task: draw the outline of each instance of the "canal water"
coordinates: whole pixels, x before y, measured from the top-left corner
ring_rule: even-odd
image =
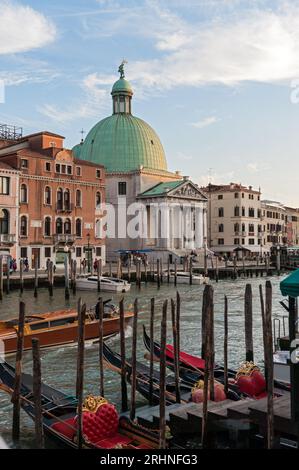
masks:
[[[263,362],[263,346],[261,313],[258,287],[261,283],[265,285],[266,278],[251,278],[253,279],[223,280],[217,284],[213,282],[215,309],[215,344],[216,362],[221,363],[223,359],[223,328],[224,295],[228,296],[229,316],[229,367],[236,368],[244,358],[245,354],[244,323],[244,295],[246,282],[250,282],[253,290],[254,342],[255,362],[262,366]],[[181,296],[181,349],[199,356],[201,348],[201,315],[203,286],[178,285],[178,289]],[[42,350],[42,373],[43,381],[71,395],[75,394],[76,362],[76,346],[70,346],[53,349]],[[159,291],[154,283],[143,284],[140,292],[133,284],[130,292],[125,295],[126,309],[131,309],[136,296],[139,301],[138,352],[138,359],[145,361],[144,356],[145,350],[142,337],[142,324],[149,328],[150,299],[154,296],[156,303],[155,337],[159,340],[160,332],[160,324],[163,300],[175,298],[176,291],[173,285],[163,284]],[[32,291],[25,291],[22,298],[26,305],[26,313],[39,313],[64,308],[75,308],[79,297],[90,306],[96,303],[98,296],[97,292],[77,292],[77,296],[71,296],[70,301],[64,301],[64,288],[56,288],[53,299],[49,298],[47,289],[39,289],[38,298],[34,299]],[[85,369],[85,393],[98,394],[99,379],[98,358],[98,345],[89,343],[86,348]],[[0,392],[0,434],[10,445],[12,406],[8,397]],[[120,377],[111,371],[105,370],[105,395],[118,406],[120,405]],[[14,291],[9,295],[5,296],[0,305],[0,319],[9,319],[18,315],[18,305],[20,298],[18,291]],[[270,278],[273,288],[273,318],[281,318],[286,313],[279,303],[281,299],[279,284],[284,276]],[[32,447],[34,442],[33,425],[30,419],[22,412],[22,447]],[[24,371],[32,373],[31,352],[24,352]],[[112,349],[119,351],[119,335],[109,339],[108,343]],[[127,355],[131,353],[132,330],[128,326],[127,335]],[[121,296],[103,293],[104,300],[112,298],[114,302],[119,302]],[[167,335],[170,343],[172,334],[170,314],[169,310],[168,333]],[[14,356],[8,356],[7,360],[13,364],[15,360]],[[144,399],[138,395],[138,404],[145,403]]]

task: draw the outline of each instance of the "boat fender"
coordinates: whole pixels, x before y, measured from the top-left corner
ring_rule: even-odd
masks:
[[[83,433],[84,438],[87,443],[95,444],[103,439],[115,436],[118,430],[119,422],[119,418],[118,413],[114,405],[102,397],[90,395],[85,398],[82,411]]]

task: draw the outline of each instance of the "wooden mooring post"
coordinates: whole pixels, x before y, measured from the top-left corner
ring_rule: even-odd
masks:
[[[245,293],[244,315],[245,317],[245,335],[246,357],[246,361],[254,361],[253,344],[253,323],[252,300],[252,289],[250,284],[246,284]]]
[[[20,259],[20,294],[23,294],[24,288],[24,280],[23,276],[24,268],[24,264],[23,259]]]
[[[15,442],[19,440],[20,434],[20,398],[21,384],[22,366],[22,362],[24,342],[24,335],[25,313],[25,303],[20,301],[19,308],[19,317],[17,335],[17,342],[16,363],[15,370],[14,389],[11,400],[13,404],[13,417],[12,438]]]
[[[99,358],[100,380],[100,388],[99,386],[101,398],[102,397],[104,397],[104,367],[103,346],[103,314],[104,312],[103,299],[101,298],[100,297],[96,306],[96,316],[99,320]]]
[[[34,268],[35,272],[34,281],[34,297],[37,298],[38,296],[38,258],[39,257],[35,256],[34,261]]]
[[[77,416],[78,414],[77,427],[77,443],[78,449],[82,449],[83,441],[82,429],[83,421],[82,415],[83,401],[84,374],[84,357],[85,353],[84,349],[85,343],[85,330],[86,308],[86,303],[81,308],[82,302],[79,298],[78,307],[78,341],[77,364],[77,371],[76,390],[76,394],[78,399]]]
[[[65,280],[65,299],[68,300],[69,300],[70,296],[69,285],[69,260],[68,253],[66,253],[65,256],[64,262]]]
[[[192,259],[190,256],[189,267],[189,284],[192,285],[193,283],[193,272]]]
[[[48,282],[49,296],[52,297],[53,297],[53,293],[54,277],[54,272],[53,267],[54,269],[53,263],[51,260],[48,267]]]
[[[101,284],[102,268],[102,258],[100,258],[97,264],[97,288],[98,292],[101,292]]]
[[[160,259],[157,259],[157,286],[159,290],[161,283],[160,268]]]
[[[207,448],[208,438],[208,403],[209,397],[212,401],[214,398],[214,345],[213,330],[214,322],[213,287],[209,285],[206,285],[203,296],[203,304],[205,320],[206,341],[205,344],[205,368],[204,381],[203,404],[203,411],[201,435],[201,443],[203,448]]]
[[[35,432],[36,446],[40,449],[44,448],[43,418],[42,401],[42,393],[41,386],[42,388],[41,373],[41,365],[40,350],[39,339],[33,338],[32,341],[33,372],[33,397],[35,409],[35,414],[34,418],[35,424]]]
[[[166,346],[167,324],[167,309],[168,303],[166,299],[163,305],[161,327],[161,338],[160,361],[160,384],[159,407],[160,414],[159,437],[159,449],[166,449],[166,421],[165,417],[166,407],[166,399],[165,395],[166,391]]]
[[[12,257],[10,256],[8,256],[7,259],[7,264],[6,281],[6,294],[9,294],[10,292],[10,269]]]
[[[131,385],[131,399],[130,418],[133,422],[135,418],[136,408],[136,391],[137,369],[137,336],[138,314],[138,301],[139,300],[135,299],[134,304],[134,315],[133,324],[132,347],[132,362]]]
[[[120,342],[121,364],[121,391],[122,405],[121,403],[122,412],[128,411],[128,397],[127,393],[126,370],[126,360],[125,337],[125,320],[124,303],[124,299],[121,299],[119,307],[120,307]]]
[[[176,288],[177,284],[177,258],[175,258],[174,263],[174,285]]]
[[[74,260],[72,266],[72,292],[75,297],[76,293],[76,289],[77,290],[76,286],[77,272],[77,262],[78,261]]]
[[[150,362],[149,383],[149,402],[150,406],[153,406],[153,382],[154,360],[154,329],[155,307],[155,299],[153,298],[151,299],[150,318]]]
[[[228,300],[226,294],[224,297],[224,391],[227,396],[228,390]]]
[[[173,344],[174,362],[175,382],[176,398],[176,402],[179,403],[181,402],[180,393],[180,389],[179,364],[178,343],[177,321],[176,312],[176,307],[175,303],[173,299],[171,299],[171,314],[172,322]]]

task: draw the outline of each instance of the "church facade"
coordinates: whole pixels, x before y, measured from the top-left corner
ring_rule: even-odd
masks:
[[[125,78],[122,64],[119,70],[121,75],[112,88],[113,114],[97,123],[90,131],[85,140],[73,148],[75,157],[102,165],[106,168],[106,240],[107,260],[114,260],[124,251],[132,252],[137,251],[150,253],[151,257],[165,260],[180,257],[203,248],[207,240],[207,199],[203,192],[187,177],[180,176],[180,172],[172,172],[168,170],[167,162],[163,147],[157,134],[146,122],[132,115],[132,103],[133,91],[131,85]]]

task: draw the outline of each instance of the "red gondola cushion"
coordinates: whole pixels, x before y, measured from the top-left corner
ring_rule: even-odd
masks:
[[[95,412],[84,411],[83,416],[83,434],[86,440],[94,444],[98,442],[103,439],[114,437],[117,433],[119,421],[119,417],[115,406],[110,403],[105,403],[99,407],[97,411]]]
[[[57,432],[61,434],[72,441],[74,438],[76,434],[76,419],[77,418],[73,417],[68,419],[63,422],[57,422],[52,425],[51,428]]]

